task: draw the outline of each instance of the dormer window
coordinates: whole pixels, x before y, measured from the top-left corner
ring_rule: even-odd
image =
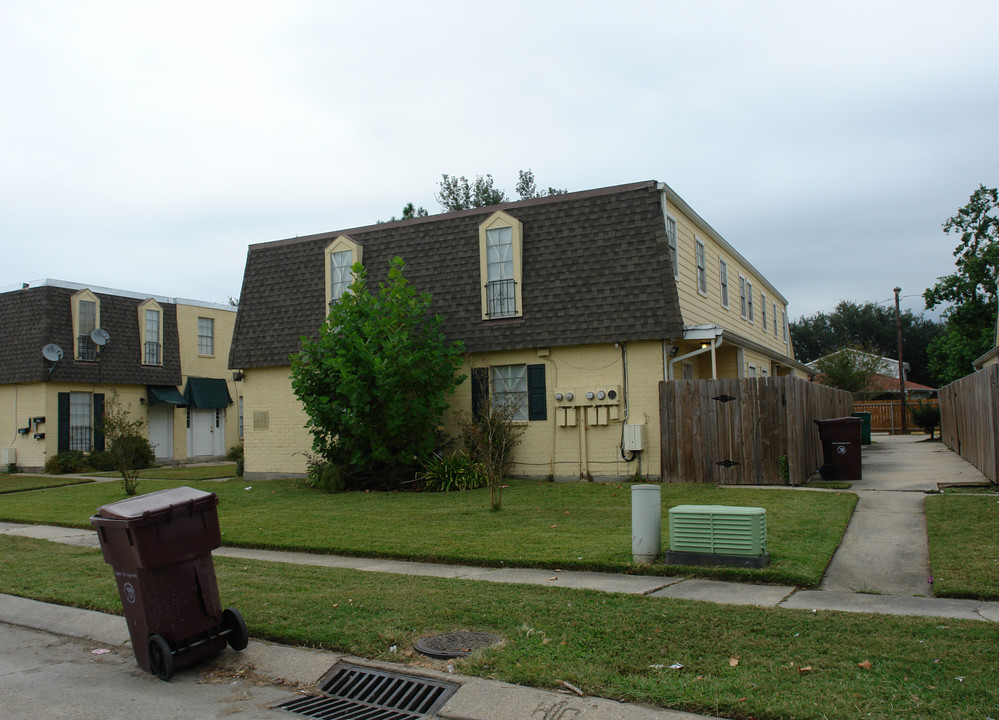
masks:
[[[482,285],[482,319],[496,319],[522,316],[521,260],[522,256],[522,222],[500,210],[479,226],[480,256],[480,278]]]
[[[149,299],[140,304],[138,310],[138,317],[140,334],[141,364],[151,366],[158,366],[163,364],[162,346],[163,342],[163,324],[162,319],[163,315],[161,306],[154,299]]]
[[[362,262],[362,247],[346,235],[337,237],[326,249],[325,254],[326,297],[328,308],[340,299],[352,283],[354,278],[351,268],[355,263]]]
[[[97,357],[97,348],[91,338],[91,332],[100,326],[100,301],[90,290],[83,290],[72,296],[72,312],[74,340],[74,356],[76,360],[85,361],[95,361]]]

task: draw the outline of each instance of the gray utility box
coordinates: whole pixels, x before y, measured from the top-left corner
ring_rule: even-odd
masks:
[[[669,509],[669,550],[666,554],[665,564],[686,565],[724,565],[757,568],[767,567],[770,559],[766,544],[766,512],[764,508],[713,505],[680,505]]]

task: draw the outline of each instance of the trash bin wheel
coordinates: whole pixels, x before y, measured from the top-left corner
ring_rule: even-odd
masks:
[[[155,634],[148,639],[148,655],[150,664],[151,672],[164,681],[169,681],[173,675],[175,670],[175,666],[174,657],[169,645],[163,636]]]
[[[229,645],[233,650],[240,651],[246,648],[248,643],[248,633],[246,624],[240,612],[234,608],[226,608],[222,614],[222,624],[227,633],[226,639]]]
[[[819,469],[819,474],[822,479],[826,481],[835,481],[839,479],[839,471],[838,467],[830,463],[822,465]]]

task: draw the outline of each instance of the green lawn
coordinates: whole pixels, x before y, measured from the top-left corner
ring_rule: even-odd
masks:
[[[842,536],[857,496],[845,493],[812,493],[787,490],[728,488],[699,485],[663,486],[664,545],[668,539],[667,508],[679,504],[718,504],[763,507],[767,509],[769,568],[758,570],[730,568],[682,568],[674,566],[635,566],[631,561],[631,492],[629,484],[559,483],[511,480],[503,495],[503,510],[491,512],[487,489],[448,494],[363,492],[324,494],[308,488],[302,481],[276,480],[248,483],[242,480],[189,484],[219,494],[223,543],[228,545],[493,566],[498,565],[693,575],[756,582],[782,583],[810,587],[817,585]],[[0,509],[0,520],[89,528],[88,518],[100,506],[123,498],[119,484],[104,483],[90,486],[48,489],[9,496]],[[177,482],[148,480],[140,484],[141,493],[172,486]]]
[[[456,629],[492,632],[504,638],[504,644],[457,662],[459,673],[557,690],[561,679],[591,695],[734,718],[825,720],[915,718],[945,720],[999,717],[999,664],[995,651],[996,625],[984,622],[741,607],[576,590],[405,576],[219,558],[215,559],[222,602],[240,608],[254,638],[312,646],[386,661],[413,662],[412,645],[420,637]],[[121,608],[112,573],[99,551],[23,538],[0,536],[0,592],[119,613]]]
[[[93,482],[92,480],[60,476],[37,476],[17,474],[0,474],[0,494],[17,492],[70,485],[75,485]]]
[[[991,600],[999,600],[999,495],[940,494],[927,497],[925,503],[934,591],[937,596]]]

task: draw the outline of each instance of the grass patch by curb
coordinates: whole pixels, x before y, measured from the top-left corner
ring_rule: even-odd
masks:
[[[989,600],[999,600],[999,498],[993,495],[938,494],[925,497],[925,506],[934,592],[937,596]]]
[[[595,696],[735,718],[829,720],[863,717],[878,720],[907,716],[936,720],[995,716],[999,693],[994,624],[983,622],[742,607],[577,590],[406,576],[220,558],[216,562],[222,603],[240,608],[252,637],[328,649],[385,661],[416,662],[410,649],[417,638],[458,628],[495,632],[506,642],[457,662],[459,673],[556,690],[563,679]],[[0,540],[0,592],[118,613],[122,612],[112,573],[99,551],[4,536]]]

